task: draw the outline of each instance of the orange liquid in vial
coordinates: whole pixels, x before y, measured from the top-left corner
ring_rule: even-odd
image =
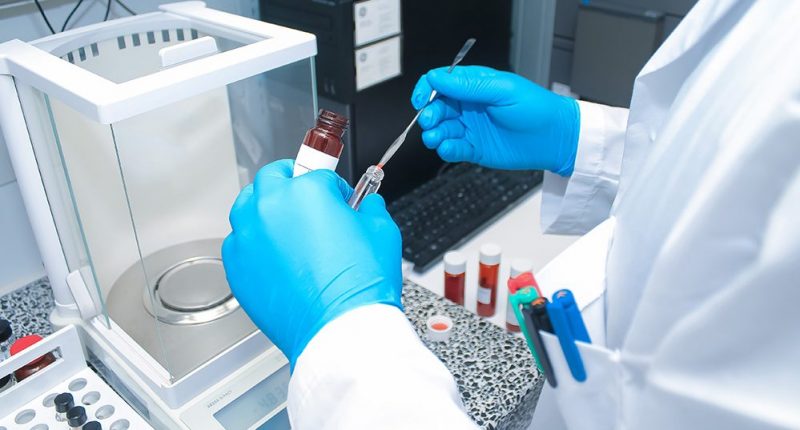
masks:
[[[499,264],[489,265],[479,263],[479,284],[476,309],[479,316],[490,317],[495,314],[497,293],[497,288],[499,273]]]
[[[448,325],[444,323],[440,322],[438,322],[431,325],[431,328],[438,331],[445,331],[448,327]]]
[[[445,272],[445,289],[444,293],[446,298],[460,305],[464,306],[465,282],[465,273],[456,274],[452,274]]]

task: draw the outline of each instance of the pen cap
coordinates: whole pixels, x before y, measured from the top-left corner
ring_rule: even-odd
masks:
[[[531,303],[531,307],[533,315],[536,319],[536,324],[539,328],[548,332],[553,333],[553,328],[548,315],[547,310],[547,306],[549,302],[546,297],[539,297]]]
[[[465,273],[466,269],[466,259],[463,254],[457,251],[448,251],[444,256],[444,269],[446,273],[453,274],[460,274]]]
[[[485,243],[480,248],[479,255],[479,259],[480,263],[487,265],[493,265],[500,264],[502,251],[500,246],[496,244],[492,243]]]
[[[573,295],[570,290],[566,289],[562,289],[557,291],[553,295],[553,301],[559,301],[564,307],[571,306],[577,306]]]
[[[574,337],[578,340],[586,342],[591,342],[591,340],[582,318],[580,310],[570,290],[563,289],[556,291],[553,295],[553,302],[559,304],[563,309],[568,318],[568,321]]]
[[[516,259],[512,260],[510,268],[510,277],[514,278],[524,273],[529,272],[533,273],[533,265],[531,261],[527,259],[521,258]]]

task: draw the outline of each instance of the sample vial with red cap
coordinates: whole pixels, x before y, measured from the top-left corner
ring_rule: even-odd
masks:
[[[14,371],[14,375],[17,381],[19,382],[36,373],[46,367],[55,362],[56,358],[51,351],[35,359],[26,365]],[[10,352],[12,356],[17,354],[34,344],[42,340],[42,337],[37,335],[28,335],[18,339],[11,345]]]
[[[454,251],[450,251],[445,254],[444,259],[444,297],[453,302],[463,306],[464,302],[466,273],[466,258],[460,252]]]
[[[532,261],[525,259],[520,258],[512,260],[508,285],[509,290],[508,295],[506,314],[506,327],[509,332],[521,332],[520,328],[510,300],[510,296],[518,291],[520,285],[516,285],[511,280],[518,279],[525,274],[530,276],[530,285],[536,287],[536,282],[532,275],[533,266]]]
[[[323,169],[335,170],[344,147],[342,137],[349,122],[348,118],[331,111],[320,109],[315,126],[306,133],[294,163],[293,177],[297,177],[314,170]]]
[[[479,257],[479,283],[477,293],[477,303],[476,308],[478,316],[490,317],[495,314],[500,262],[501,260],[501,249],[499,245],[488,243],[481,246]]]

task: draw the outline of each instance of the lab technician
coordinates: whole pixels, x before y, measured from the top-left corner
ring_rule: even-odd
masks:
[[[630,109],[613,108],[557,96],[514,74],[475,66],[458,67],[449,75],[439,68],[422,76],[411,97],[415,107],[422,107],[432,88],[442,95],[420,115],[424,143],[447,161],[467,161],[499,169],[548,169],[543,188],[543,225],[548,232],[586,234],[538,275],[545,290],[569,288],[575,292],[594,342],[580,347],[589,378],[582,384],[571,379],[559,350],[551,354],[560,384],[551,392],[569,429],[725,429],[800,428],[800,69],[800,2],[780,0],[700,0],[644,67],[635,81]],[[331,171],[316,171],[291,180],[291,162],[282,161],[264,167],[236,201],[230,215],[233,231],[223,245],[223,260],[233,292],[252,319],[289,358],[294,371],[289,388],[289,413],[295,429],[454,429],[474,427],[463,410],[453,377],[420,341],[401,311],[401,238],[379,195],[368,196],[357,213],[345,204],[350,188]]]

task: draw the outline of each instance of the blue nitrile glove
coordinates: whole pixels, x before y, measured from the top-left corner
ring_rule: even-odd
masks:
[[[230,220],[233,232],[223,242],[222,255],[227,278],[234,295],[250,318],[289,359],[292,367],[308,343],[325,324],[348,311],[361,306],[380,303],[401,307],[401,238],[399,230],[386,210],[382,196],[375,194],[366,196],[357,212],[350,208],[346,202],[352,190],[346,182],[330,170],[314,171],[292,179],[293,161],[281,160],[267,165],[258,172],[253,183],[242,190],[231,209]]]
[[[553,93],[518,75],[481,66],[456,67],[449,75],[446,68],[433,69],[420,78],[412,94],[412,103],[416,110],[422,108],[429,98],[432,89],[436,89],[439,95],[421,114],[418,121],[423,130],[422,139],[426,146],[437,151],[442,159],[449,162],[466,161],[492,168],[511,169],[545,169],[567,177],[573,172],[577,148],[580,119],[579,109],[576,100]]]

